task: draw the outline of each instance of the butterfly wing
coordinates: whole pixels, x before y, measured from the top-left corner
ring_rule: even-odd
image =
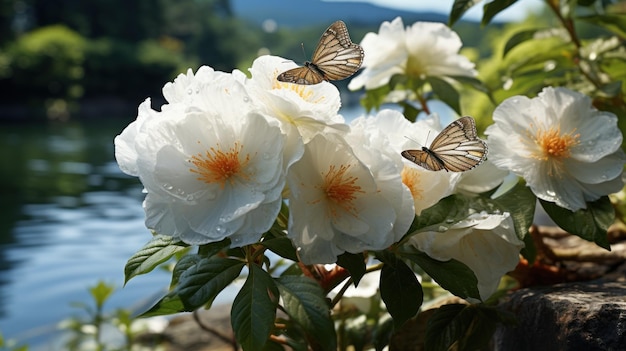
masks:
[[[279,81],[292,83],[297,84],[306,85],[310,85],[317,84],[324,80],[324,75],[318,69],[308,62],[307,62],[304,67],[299,67],[285,71],[276,77]]]
[[[422,150],[408,150],[402,151],[401,155],[407,159],[426,169],[433,171],[438,171],[444,168],[444,163],[437,156],[432,153],[432,151],[425,147],[423,147]]]
[[[324,32],[310,62],[323,72],[325,80],[341,80],[349,77],[355,73],[361,66],[364,56],[364,52],[361,46],[352,42],[349,35],[346,25],[343,21],[336,21]]]
[[[337,21],[329,26],[323,34],[314,52],[311,62],[307,62],[304,67],[299,67],[282,73],[276,78],[280,81],[308,85],[320,83],[323,80],[339,80],[347,78],[354,74],[360,67],[363,61],[364,53],[362,47],[356,44],[352,43],[346,26],[343,21]]]
[[[460,172],[467,171],[481,164],[486,158],[488,151],[487,143],[477,137],[476,127],[473,118],[467,116],[456,120],[442,130],[432,142],[430,148],[423,147],[422,150],[409,150],[401,152],[403,156],[424,168],[435,171],[443,169],[447,171]]]

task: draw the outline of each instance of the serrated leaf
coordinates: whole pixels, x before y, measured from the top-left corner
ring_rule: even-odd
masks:
[[[452,26],[462,17],[465,12],[482,0],[455,0],[452,7],[448,22],[448,26]]]
[[[269,249],[273,252],[282,257],[292,261],[298,261],[297,253],[292,241],[286,237],[280,237],[262,241],[261,244]]]
[[[249,272],[246,281],[234,300],[231,311],[231,324],[237,340],[242,347],[244,351],[258,350],[266,344],[274,324],[279,293],[276,284],[270,275],[262,269],[255,265],[250,265]]]
[[[355,286],[357,286],[359,282],[366,272],[366,264],[365,259],[363,254],[354,254],[346,252],[346,253],[339,255],[336,264],[348,270],[350,274]]]
[[[381,297],[393,319],[396,329],[401,327],[406,321],[416,315],[423,302],[423,290],[415,274],[403,261],[399,260],[394,255],[385,255],[383,259],[384,264],[381,271],[380,282],[380,291]]]
[[[156,235],[145,245],[129,259],[125,267],[125,284],[131,279],[138,275],[145,274],[151,271],[160,264],[168,260],[176,253],[186,249],[188,245],[170,236],[160,235]]]
[[[488,25],[491,21],[496,15],[516,2],[518,0],[494,0],[485,4],[483,8],[483,17],[481,23],[484,26]]]
[[[462,298],[467,298],[469,297],[481,300],[480,294],[477,286],[478,282],[474,272],[464,264],[453,259],[445,262],[436,260],[423,253],[400,253],[401,257],[408,259],[419,266],[443,288],[447,290],[451,293]]]
[[[460,104],[460,96],[457,90],[450,84],[444,80],[440,78],[434,77],[429,77],[426,79],[439,99],[445,103],[454,110],[457,114],[461,115]]]
[[[310,341],[318,344],[312,349],[327,350],[335,350],[337,347],[336,342],[337,338],[335,332],[334,323],[330,315],[329,306],[323,291],[321,287],[313,280],[307,277],[301,276],[283,276],[277,279],[278,288],[283,301],[283,307],[292,320],[299,324],[306,332]]]
[[[615,211],[608,197],[605,196],[596,201],[587,203],[587,208],[573,212],[567,209],[560,207],[554,203],[540,200],[541,205],[553,221],[561,228],[570,233],[578,236],[586,240],[594,242],[599,246],[604,248],[610,251],[610,243],[608,242],[607,233],[609,226],[615,221]]]

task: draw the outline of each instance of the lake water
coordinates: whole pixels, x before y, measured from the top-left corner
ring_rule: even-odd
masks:
[[[126,260],[150,238],[150,233],[143,224],[142,187],[136,178],[126,176],[120,172],[114,159],[113,138],[127,125],[127,121],[115,120],[110,122],[47,124],[7,126],[0,127],[0,217],[0,331],[6,339],[14,339],[34,346],[48,344],[57,334],[57,324],[63,319],[72,316],[85,316],[83,311],[71,306],[72,301],[93,305],[87,290],[101,279],[119,288],[104,307],[109,311],[119,307],[132,308],[149,303],[160,296],[169,283],[169,276],[164,271],[134,278],[123,288],[123,271]]]

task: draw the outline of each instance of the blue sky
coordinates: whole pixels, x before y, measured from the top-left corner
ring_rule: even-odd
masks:
[[[450,12],[454,0],[323,0],[326,1],[343,1],[368,2],[383,7],[413,11],[431,11],[446,14]],[[543,5],[543,0],[521,0],[511,6],[496,17],[499,20],[514,21],[524,19],[529,12],[538,11]],[[482,7],[485,2],[483,1],[468,11],[463,18],[468,19],[479,20],[482,16]]]

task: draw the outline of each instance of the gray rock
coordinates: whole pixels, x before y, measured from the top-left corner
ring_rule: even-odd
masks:
[[[600,280],[596,281],[561,284],[543,288],[534,288],[522,289],[513,293],[507,301],[501,304],[502,308],[512,312],[517,316],[519,324],[515,326],[500,326],[494,336],[494,350],[500,351],[543,350],[587,351],[594,350],[626,350],[626,283],[623,278],[612,281]]]

